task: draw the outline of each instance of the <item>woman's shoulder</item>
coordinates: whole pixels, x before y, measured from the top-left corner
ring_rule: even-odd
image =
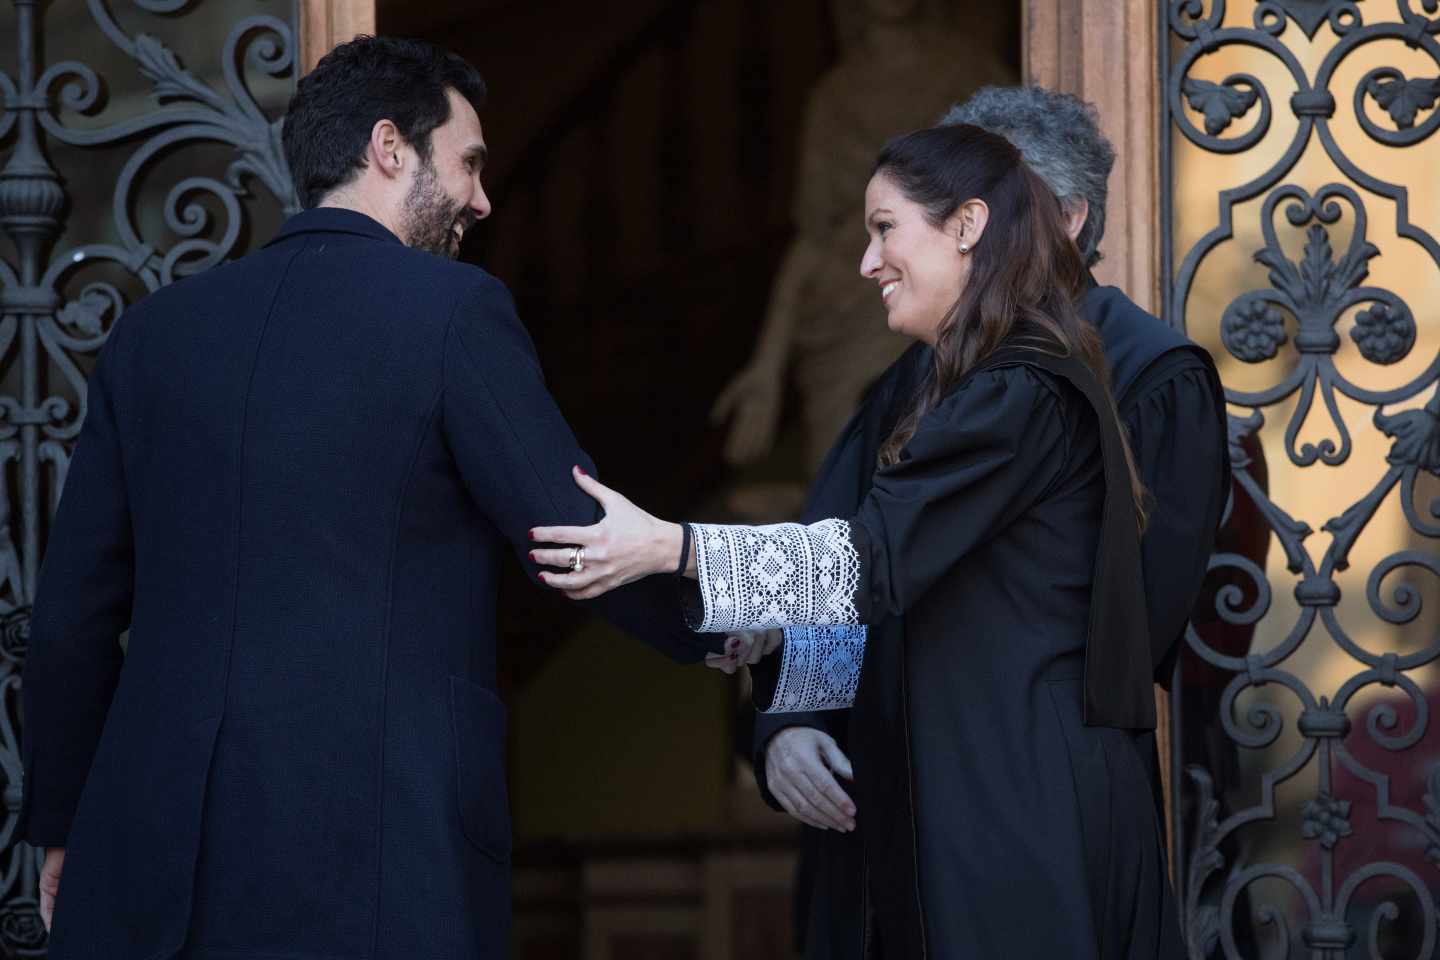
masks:
[[[1023,413],[1028,417],[1048,410],[1062,417],[1078,398],[1078,394],[1063,377],[1022,356],[1013,356],[985,366],[972,373],[940,402],[932,412],[940,419],[953,419],[961,424],[1001,412]]]
[[[969,375],[922,418],[905,451],[908,459],[925,463],[955,456],[998,458],[1025,465],[1031,479],[1045,484],[1068,461],[1072,440],[1072,425],[1080,422],[1072,413],[1075,398],[1063,378],[1033,364],[1020,361],[985,366]]]

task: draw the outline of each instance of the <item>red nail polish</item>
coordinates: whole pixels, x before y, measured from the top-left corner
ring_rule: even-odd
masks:
[[[534,563],[536,559],[535,551],[530,551],[528,555],[529,559]]]
[[[580,474],[580,475],[584,476],[588,476],[587,472],[581,467],[577,466],[576,468]]]
[[[528,532],[528,536],[531,541],[536,540],[536,533],[532,530]]]

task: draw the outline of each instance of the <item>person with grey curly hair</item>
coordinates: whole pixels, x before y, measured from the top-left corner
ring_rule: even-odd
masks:
[[[1091,275],[1081,303],[1083,315],[1101,334],[1118,410],[1128,432],[1143,483],[1151,499],[1150,521],[1141,545],[1153,675],[1163,684],[1171,677],[1177,648],[1204,579],[1228,491],[1229,457],[1223,392],[1212,360],[1204,350],[1137,305],[1118,288],[1099,285]],[[858,776],[846,751],[864,733],[855,728],[851,710],[810,713],[770,713],[757,716],[754,738],[755,775],[765,800],[813,829],[806,829],[795,906],[806,957],[869,959],[866,870],[861,840],[864,817],[840,784]],[[1037,87],[991,87],[947,111],[940,125],[970,124],[1006,138],[1059,200],[1068,232],[1088,268],[1099,262],[1114,149],[1100,129],[1095,107],[1072,95]],[[855,460],[855,476],[879,454],[877,438],[887,437],[933,366],[930,348],[920,345],[907,352],[876,382],[830,459]],[[1160,772],[1153,734],[1135,738],[1159,802]],[[812,490],[811,498],[842,509],[844,497],[867,493]],[[1108,945],[1097,954],[1105,958],[1127,956],[1118,945]],[[1175,920],[1176,912],[1167,905],[1164,916]],[[1160,939],[1174,944],[1172,929]],[[1101,912],[1115,905],[1095,904]]]
[[[1104,234],[1109,177],[1116,160],[1114,148],[1100,130],[1096,108],[1075,96],[1036,86],[1010,87],[987,86],[963,103],[952,106],[941,121],[941,125],[970,124],[1001,135],[1019,149],[1030,167],[1050,188],[1060,202],[1085,265],[1092,268],[1102,259],[1099,246]]]

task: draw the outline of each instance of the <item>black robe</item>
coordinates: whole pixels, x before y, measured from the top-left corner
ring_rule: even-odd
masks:
[[[1142,544],[1150,632],[1158,676],[1168,676],[1168,665],[1203,576],[1224,501],[1228,475],[1222,391],[1208,354],[1132,303],[1118,289],[1092,286],[1084,301],[1085,315],[1101,332],[1118,403],[1144,482],[1154,497],[1150,524]],[[797,937],[810,957],[860,957],[866,908],[862,879],[864,868],[862,831],[849,835],[804,829],[801,874],[797,879]],[[870,488],[879,447],[912,400],[930,362],[930,348],[916,344],[875,385],[821,467],[804,517],[808,521],[844,514],[856,508]],[[778,808],[765,783],[764,751],[771,737],[788,726],[807,725],[825,729],[848,749],[850,711],[762,714],[756,722],[756,773],[767,801]],[[1142,738],[1141,750],[1158,807],[1159,785],[1152,738]]]

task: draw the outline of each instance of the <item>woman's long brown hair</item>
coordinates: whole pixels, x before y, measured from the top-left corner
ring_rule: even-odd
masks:
[[[1007,140],[980,128],[962,124],[927,129],[900,136],[884,146],[874,170],[891,181],[907,199],[921,207],[930,225],[941,229],[968,199],[983,200],[990,212],[982,238],[971,250],[967,283],[939,327],[932,367],[913,408],[902,418],[879,452],[881,465],[895,464],[924,416],[971,371],[1003,345],[1079,358],[1095,375],[1115,409],[1100,337],[1078,310],[1087,275],[1080,256],[1066,232],[1059,202]],[[1138,524],[1145,526],[1146,495],[1126,439],[1125,450]]]

